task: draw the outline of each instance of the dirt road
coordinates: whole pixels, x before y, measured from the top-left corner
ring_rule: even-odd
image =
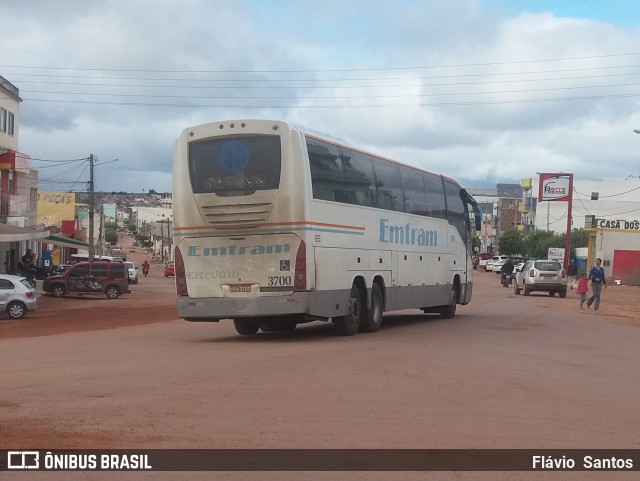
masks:
[[[579,311],[573,292],[565,300],[537,293],[525,298],[499,286],[497,275],[478,272],[472,304],[460,308],[454,320],[427,317],[416,311],[388,314],[379,333],[346,338],[336,335],[330,324],[316,323],[299,326],[292,335],[272,334],[238,337],[231,323],[188,323],[176,318],[172,279],[163,278],[160,265],[153,265],[150,276],[132,287],[134,294],[112,301],[105,299],[56,299],[40,296],[40,310],[22,321],[0,320],[0,364],[2,368],[0,443],[3,449],[36,448],[588,448],[639,448],[640,416],[640,372],[637,355],[640,336],[637,288],[615,286],[604,292],[601,312]],[[275,479],[305,479],[305,475],[270,478]],[[505,479],[560,479],[520,476]],[[142,254],[129,255],[140,266]],[[336,479],[325,473],[312,479]],[[427,479],[408,475],[401,479]]]

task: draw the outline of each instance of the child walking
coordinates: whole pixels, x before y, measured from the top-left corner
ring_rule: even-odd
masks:
[[[577,291],[579,297],[580,303],[579,302],[580,309],[584,309],[583,304],[587,301],[588,286],[588,282],[587,273],[583,272],[578,282]]]

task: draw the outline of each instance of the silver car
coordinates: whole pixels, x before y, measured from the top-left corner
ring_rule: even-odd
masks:
[[[0,311],[4,311],[8,316],[14,319],[20,319],[24,317],[28,311],[37,309],[37,300],[35,290],[27,281],[24,277],[5,274],[0,274]]]
[[[522,290],[526,297],[533,291],[546,291],[553,297],[557,292],[562,298],[566,297],[567,289],[567,277],[560,262],[552,260],[528,260],[515,274],[514,291],[517,296]]]

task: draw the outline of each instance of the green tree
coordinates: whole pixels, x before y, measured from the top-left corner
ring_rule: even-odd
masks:
[[[549,247],[564,247],[564,240],[561,236],[549,231],[538,230],[528,235],[525,241],[525,249],[528,256],[534,258],[543,259],[547,257]]]
[[[507,255],[522,255],[526,246],[523,241],[522,233],[516,229],[512,229],[503,232],[500,236],[498,241],[500,254]]]
[[[576,248],[587,247],[588,245],[589,232],[582,228],[578,229],[576,228],[571,230],[570,247],[570,258],[576,258]],[[566,247],[566,233],[558,235],[562,242],[561,247]]]
[[[472,249],[475,253],[475,251],[480,249],[481,245],[481,240],[479,235],[475,234],[473,234],[472,241]]]
[[[117,243],[117,224],[113,223],[105,223],[104,228],[104,238],[106,242],[115,243]]]

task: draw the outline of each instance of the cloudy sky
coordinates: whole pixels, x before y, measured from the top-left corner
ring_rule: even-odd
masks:
[[[0,0],[3,35],[0,74],[20,90],[19,150],[30,156],[40,175],[40,190],[84,190],[88,179],[88,162],[53,162],[97,156],[96,189],[102,191],[170,191],[173,142],[181,130],[191,125],[232,118],[267,118],[288,120],[344,139],[356,147],[450,175],[470,187],[489,187],[546,172],[573,172],[578,179],[640,176],[640,126],[640,6],[636,0],[529,1],[519,0],[290,0],[59,0]]]

